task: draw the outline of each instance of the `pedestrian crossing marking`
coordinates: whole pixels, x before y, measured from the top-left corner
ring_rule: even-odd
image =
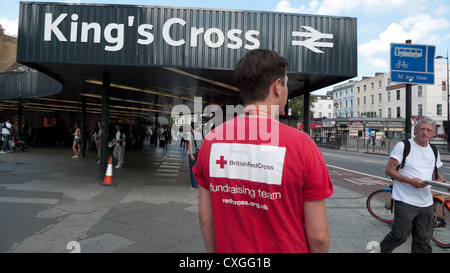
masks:
[[[21,203],[36,204],[53,205],[58,203],[59,201],[58,199],[40,198],[32,198],[14,197],[0,197],[0,203]]]
[[[155,176],[162,177],[178,177],[179,173],[181,167],[182,157],[181,155],[167,154],[163,159],[161,163],[156,170]]]

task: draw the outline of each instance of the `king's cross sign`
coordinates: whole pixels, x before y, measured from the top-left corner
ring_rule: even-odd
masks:
[[[325,53],[321,50],[317,48],[319,47],[333,48],[333,43],[331,42],[323,42],[325,41],[320,42],[317,40],[326,39],[333,39],[333,34],[330,34],[322,33],[313,28],[309,26],[303,26],[301,27],[308,31],[308,32],[292,31],[292,37],[303,37],[308,38],[310,39],[300,40],[294,40],[292,41],[292,45],[301,46],[303,46],[316,53],[321,53],[319,54]]]

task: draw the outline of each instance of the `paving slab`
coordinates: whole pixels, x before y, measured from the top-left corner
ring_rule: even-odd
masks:
[[[142,150],[129,151],[125,152],[125,163],[122,169],[113,169],[113,179],[117,187],[104,187],[98,182],[99,166],[96,162],[96,151],[86,151],[86,158],[71,159],[72,152],[70,148],[45,147],[32,149],[30,153],[18,153],[4,154],[0,155],[0,173],[12,178],[0,180],[0,216],[7,225],[0,225],[0,234],[6,234],[7,238],[0,238],[0,252],[39,253],[62,253],[74,251],[104,253],[205,253],[206,249],[203,242],[198,219],[198,191],[188,189],[190,182],[187,150],[181,150],[179,143],[175,142],[167,148],[145,146]],[[367,196],[335,183],[334,194],[326,201],[331,240],[330,253],[367,253],[371,251],[370,242],[380,242],[390,230],[390,225],[376,220],[364,208]],[[398,253],[410,253],[410,240],[394,251]],[[434,253],[450,253],[450,249],[443,249],[432,244]]]

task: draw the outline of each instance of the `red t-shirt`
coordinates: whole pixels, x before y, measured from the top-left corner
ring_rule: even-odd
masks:
[[[309,252],[304,226],[304,202],[328,198],[333,193],[333,188],[326,165],[320,151],[308,135],[273,119],[238,116],[216,128],[207,135],[201,146],[197,162],[193,170],[199,184],[210,192],[212,205],[216,246],[218,252]]]

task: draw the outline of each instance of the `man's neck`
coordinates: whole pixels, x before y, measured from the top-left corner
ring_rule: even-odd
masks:
[[[418,145],[422,147],[426,147],[428,146],[428,142],[421,142],[416,138],[418,137],[414,137],[413,139]]]
[[[273,105],[269,103],[263,102],[258,103],[257,101],[257,103],[247,104],[244,107],[244,109],[249,110],[258,110],[256,113],[260,112],[267,113],[269,116],[270,117],[278,119],[279,115],[279,106],[277,105]]]

